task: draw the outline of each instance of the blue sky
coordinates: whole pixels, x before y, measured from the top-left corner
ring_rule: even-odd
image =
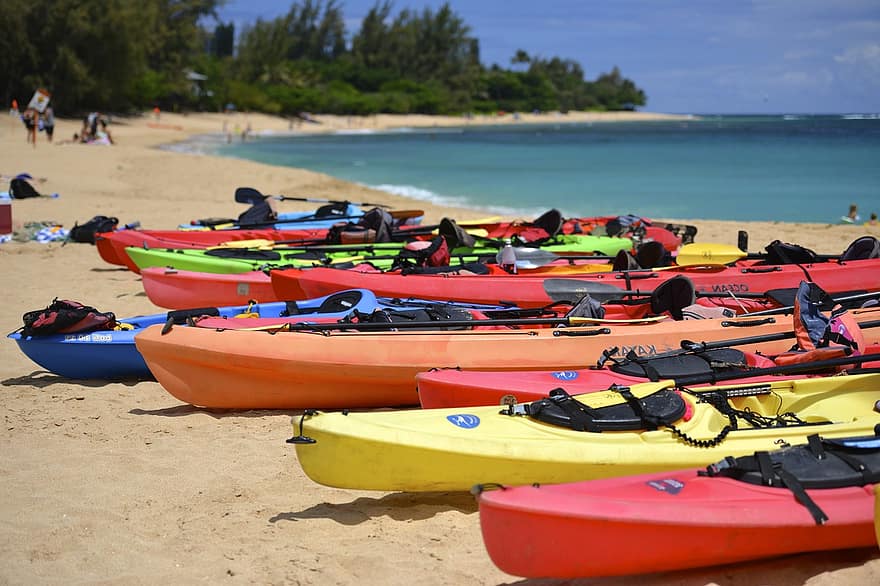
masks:
[[[682,113],[825,113],[880,112],[880,0],[636,0],[548,0],[541,2],[518,0],[454,0],[449,3],[479,39],[483,64],[497,63],[507,68],[517,48],[545,58],[556,56],[576,60],[582,65],[589,80],[616,66],[648,94],[647,111]],[[266,0],[230,0],[218,11],[222,22],[235,22],[237,31],[258,18],[271,19],[287,12],[292,3]],[[350,36],[357,31],[364,16],[376,0],[340,0]],[[437,8],[443,1],[394,1],[395,13],[401,9]]]

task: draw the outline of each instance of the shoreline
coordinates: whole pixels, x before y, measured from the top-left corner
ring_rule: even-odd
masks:
[[[330,489],[306,479],[289,444],[292,412],[221,412],[182,405],[153,381],[71,381],[40,370],[8,340],[0,346],[0,390],[5,410],[0,442],[4,457],[0,465],[0,551],[2,583],[190,583],[411,584],[506,584],[522,582],[495,569],[484,549],[474,499],[463,493],[406,494]],[[110,126],[116,146],[50,145],[40,132],[36,148],[26,145],[24,127],[17,119],[0,114],[0,174],[29,173],[46,181],[33,183],[40,193],[60,193],[60,197],[12,201],[13,223],[51,218],[69,227],[99,214],[117,216],[122,224],[139,220],[144,228],[173,228],[190,218],[237,215],[246,208],[233,201],[233,189],[246,184],[265,193],[375,201],[401,209],[424,208],[426,224],[448,216],[469,219],[484,215],[473,209],[451,208],[371,190],[318,173],[236,159],[178,153],[157,147],[222,125],[223,115],[162,115],[159,123],[169,127],[149,127],[150,117],[116,121]],[[92,245],[73,243],[0,243],[1,293],[5,301],[0,326],[8,333],[22,326],[22,313],[47,306],[55,298],[76,300],[122,317],[161,312],[147,300],[139,276],[103,263]],[[880,582],[880,551],[873,549],[815,553],[711,568],[598,580],[541,580],[541,585],[623,586],[637,581],[644,586],[720,584],[724,586],[869,584]],[[751,223],[698,220],[697,241],[736,244],[737,229],[748,229],[753,251],[776,238],[806,246],[820,253],[839,253],[852,240],[867,233],[880,236],[877,227],[813,224]],[[287,125],[283,119],[250,115],[253,130]],[[58,120],[55,137],[58,142],[78,131],[78,121]],[[284,202],[282,211],[313,208],[315,204]]]

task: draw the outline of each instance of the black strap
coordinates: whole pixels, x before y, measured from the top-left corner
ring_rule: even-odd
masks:
[[[764,451],[759,451],[754,454],[756,462],[764,484],[768,486],[772,486],[774,476],[776,476],[773,465],[768,452]]]
[[[786,471],[783,467],[779,466],[776,470],[776,474],[782,482],[794,495],[797,501],[808,509],[817,525],[822,525],[828,521],[828,517],[809,495],[795,476]]]
[[[561,389],[555,389],[549,393],[549,399],[570,417],[570,426],[576,431],[599,431],[592,422],[600,415],[589,407],[572,398],[568,393]]]
[[[813,434],[807,437],[809,448],[813,455],[818,459],[824,459],[826,456],[825,450],[823,445],[821,439],[818,434]]]
[[[646,430],[651,431],[657,430],[660,423],[655,416],[647,414],[644,410],[641,401],[636,397],[632,393],[628,387],[621,387],[613,386],[611,390],[618,392],[623,397],[633,410],[642,423]]]

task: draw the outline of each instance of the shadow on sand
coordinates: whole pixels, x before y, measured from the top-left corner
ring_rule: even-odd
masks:
[[[466,514],[476,513],[477,507],[474,497],[465,492],[408,493],[398,492],[385,495],[379,498],[361,497],[347,503],[322,503],[314,505],[302,511],[279,513],[268,519],[271,524],[281,521],[295,521],[311,519],[329,519],[343,525],[357,525],[374,518],[385,517],[398,521],[412,521],[429,519],[439,512],[454,510]]]

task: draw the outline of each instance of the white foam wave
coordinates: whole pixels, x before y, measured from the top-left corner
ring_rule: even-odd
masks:
[[[160,145],[160,149],[186,154],[203,155],[209,155],[216,154],[219,147],[227,142],[225,135],[219,134],[192,135],[187,140],[175,143]]]
[[[377,185],[365,185],[368,187],[417,201],[425,201],[441,206],[473,209],[484,213],[529,219],[537,217],[547,211],[548,208],[528,207],[519,207],[492,205],[480,205],[472,201],[467,196],[457,196],[441,194],[425,189],[410,185],[381,184]],[[565,215],[573,216],[577,214],[569,210],[559,210]]]

